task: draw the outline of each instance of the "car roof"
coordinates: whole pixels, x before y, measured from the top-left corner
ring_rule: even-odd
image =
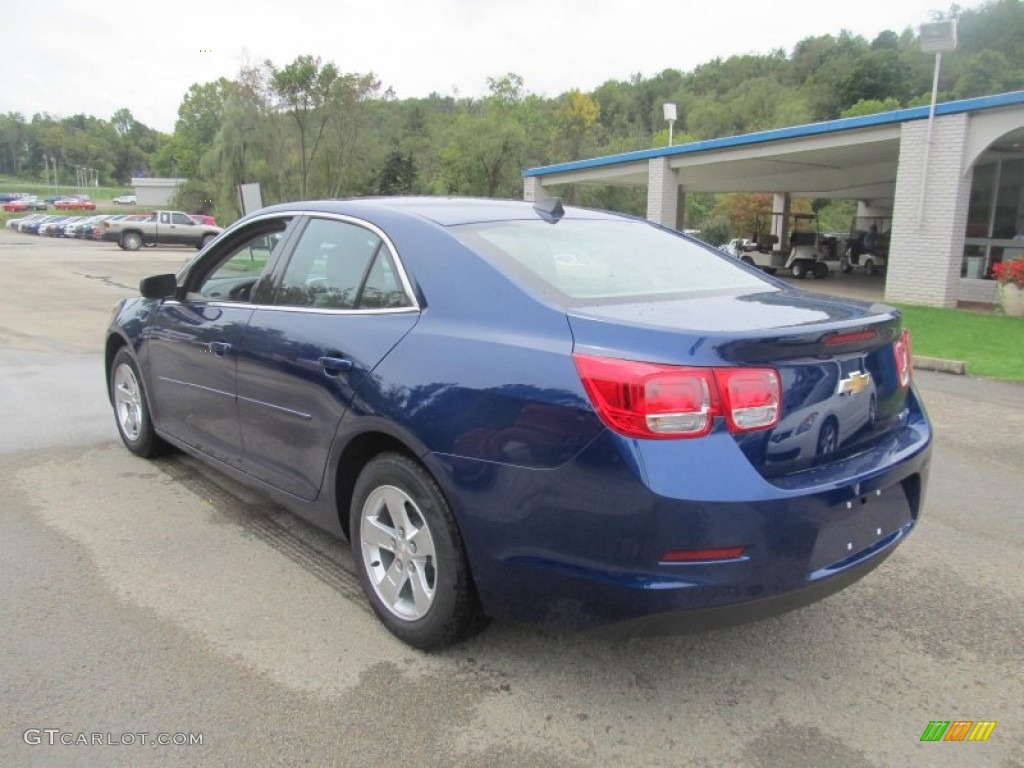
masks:
[[[416,197],[410,196],[293,202],[262,209],[261,213],[284,211],[302,211],[343,214],[371,218],[373,213],[402,213],[444,226],[492,221],[513,220],[528,220],[540,218],[541,214],[532,203],[523,201],[448,197]],[[564,217],[575,219],[603,219],[624,218],[620,215],[580,208],[566,207]]]

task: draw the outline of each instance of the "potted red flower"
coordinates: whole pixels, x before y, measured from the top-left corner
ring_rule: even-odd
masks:
[[[992,275],[999,283],[999,290],[1000,300],[1005,314],[1011,316],[1024,317],[1024,256],[1007,262],[994,264],[992,268]]]

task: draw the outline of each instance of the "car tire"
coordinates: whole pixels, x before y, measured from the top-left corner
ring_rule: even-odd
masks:
[[[869,276],[873,276],[876,274],[876,270],[875,265],[872,259],[869,258],[864,261],[864,268],[865,274]]]
[[[202,249],[206,248],[216,237],[215,235],[211,234],[206,234],[201,240],[197,248]]]
[[[824,279],[828,277],[829,273],[829,269],[827,264],[823,262],[816,262],[813,269],[813,274],[816,279]]]
[[[139,250],[143,243],[141,235],[134,232],[130,232],[123,235],[121,239],[121,246],[124,250],[133,251]]]
[[[360,583],[377,617],[398,638],[417,649],[430,650],[447,647],[482,630],[486,623],[472,580],[460,533],[449,507],[437,483],[421,465],[401,454],[385,453],[368,462],[356,481],[350,511],[350,539]]]
[[[799,262],[795,262],[791,268],[791,273],[794,278],[800,279],[806,277],[806,269],[803,263]]]
[[[155,432],[151,418],[144,386],[136,364],[127,348],[122,347],[115,356],[110,369],[110,396],[114,409],[117,428],[123,442],[129,451],[138,456],[148,458],[165,453],[169,446]]]
[[[746,264],[753,266],[755,263],[754,259],[748,255],[741,256],[741,261]]]

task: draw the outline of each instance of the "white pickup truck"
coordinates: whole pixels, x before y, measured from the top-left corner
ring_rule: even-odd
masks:
[[[176,211],[156,211],[144,220],[122,219],[104,220],[102,224],[102,240],[117,242],[122,249],[132,251],[137,250],[144,245],[148,246],[163,245],[184,245],[202,248],[216,237],[223,229],[197,222],[184,213]]]

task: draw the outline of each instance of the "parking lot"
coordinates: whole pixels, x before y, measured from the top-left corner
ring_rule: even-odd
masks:
[[[44,239],[0,231],[0,265],[5,279],[0,318],[0,564],[7,592],[0,606],[1,765],[162,765],[681,766],[1024,766],[1024,680],[1021,672],[1024,521],[1024,385],[920,372],[916,376],[937,431],[929,493],[921,523],[909,540],[865,580],[823,602],[759,624],[686,636],[613,641],[500,624],[450,651],[427,655],[409,649],[383,630],[364,602],[347,547],[180,453],[151,463],[134,457],[121,447],[104,390],[102,339],[115,300],[133,294],[141,276],[178,269],[195,251],[184,247],[123,252],[113,244]],[[985,743],[920,742],[927,725],[933,720],[997,721]],[[201,735],[202,744],[149,745],[160,734]],[[808,280],[800,287],[827,288],[827,282]]]

